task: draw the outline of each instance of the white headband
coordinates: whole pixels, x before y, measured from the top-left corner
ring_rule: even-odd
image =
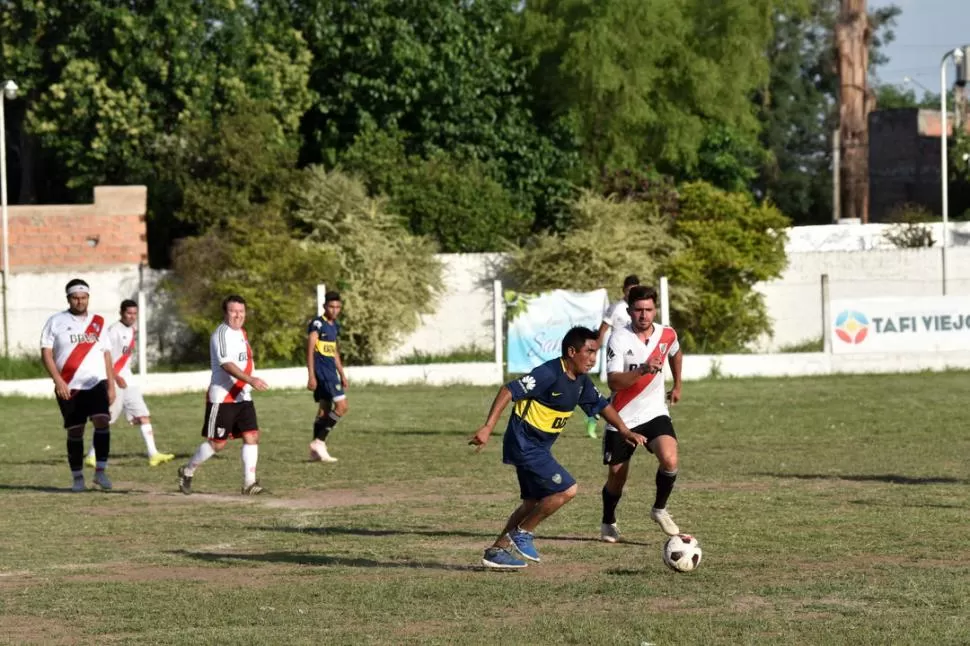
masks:
[[[89,293],[90,291],[88,285],[77,284],[67,289],[66,293],[68,296],[77,293]]]

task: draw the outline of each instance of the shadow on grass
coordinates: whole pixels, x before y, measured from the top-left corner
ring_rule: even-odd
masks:
[[[196,552],[184,550],[171,550],[169,554],[215,563],[230,563],[240,561],[275,563],[286,563],[300,565],[369,568],[395,568],[428,569],[452,571],[478,571],[485,570],[481,565],[459,565],[427,561],[405,561],[401,562],[381,561],[364,558],[343,557],[297,552],[234,553],[220,552]]]
[[[434,537],[440,538],[455,537],[479,538],[490,540],[496,538],[496,533],[477,532],[462,530],[412,529],[373,529],[349,527],[307,527],[275,526],[261,527],[256,526],[247,528],[256,531],[269,531],[326,536],[327,535],[344,535],[368,537],[400,536],[407,535]],[[535,537],[538,542],[589,542],[600,543],[599,539],[592,536],[547,536],[540,533]],[[624,544],[644,546],[651,544],[623,539]]]
[[[83,493],[93,493],[109,495],[115,495],[135,493],[146,493],[144,492],[135,492],[128,490],[113,489],[108,491],[101,490],[93,488],[89,488],[84,492],[75,494],[70,487],[59,487],[21,484],[0,484],[0,490],[11,491],[34,492],[52,493],[59,494],[68,493],[78,495],[83,495]]]
[[[53,466],[66,465],[66,457],[63,453],[55,457],[31,460],[4,460],[0,459],[0,464],[15,465],[32,465]],[[143,453],[128,453],[116,454],[112,453],[109,457],[109,468],[113,461],[124,460],[147,461],[147,455]],[[175,453],[175,460],[185,459],[186,460],[192,457],[193,453]]]
[[[751,475],[772,477],[783,479],[818,480],[839,480],[863,482],[881,482],[893,484],[910,485],[955,484],[968,484],[968,480],[951,477],[912,477],[896,474],[876,474],[856,475],[834,474],[803,474],[781,473],[755,473]]]

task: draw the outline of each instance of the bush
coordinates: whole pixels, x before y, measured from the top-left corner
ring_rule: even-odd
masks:
[[[935,242],[932,235],[932,230],[925,223],[934,219],[933,215],[926,207],[916,204],[903,204],[894,208],[889,216],[889,221],[893,224],[883,234],[884,238],[898,248],[915,248],[932,247]]]
[[[790,222],[770,203],[756,204],[752,197],[743,193],[729,193],[703,182],[693,182],[680,186],[679,215],[673,222],[673,233],[688,244],[685,248],[672,256],[663,268],[671,283],[672,301],[680,289],[697,295],[688,308],[672,307],[672,321],[679,333],[681,343],[687,351],[724,352],[740,351],[761,335],[772,333],[762,295],[753,290],[755,283],[779,277],[786,265],[785,232]]]
[[[403,335],[414,330],[419,322],[419,314],[432,312],[442,280],[440,263],[434,258],[434,246],[428,239],[409,234],[398,217],[387,212],[385,200],[369,198],[362,182],[338,171],[328,172],[320,167],[309,167],[306,172],[306,181],[298,192],[295,219],[304,232],[308,243],[319,247],[336,260],[336,265],[327,272],[321,272],[320,277],[328,286],[341,290],[344,307],[342,318],[344,331],[340,341],[341,353],[346,363],[374,363]]]

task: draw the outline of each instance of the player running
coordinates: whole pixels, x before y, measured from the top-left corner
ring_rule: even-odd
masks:
[[[323,315],[313,319],[308,326],[307,352],[308,390],[313,392],[315,401],[319,403],[317,414],[313,427],[313,439],[309,445],[311,461],[336,462],[337,458],[330,456],[326,443],[329,433],[348,411],[346,395],[347,382],[344,372],[337,341],[341,328],[337,320],[342,308],[340,294],[335,291],[325,293]]]
[[[657,292],[652,287],[636,286],[629,290],[627,300],[631,324],[615,330],[609,342],[607,357],[608,384],[613,393],[611,401],[621,419],[632,431],[643,439],[646,449],[657,456],[659,467],[656,473],[656,495],[651,516],[668,536],[679,535],[679,529],[665,508],[673,488],[678,469],[678,444],[664,396],[663,365],[668,360],[673,377],[673,388],[666,396],[673,405],[681,398],[682,357],[676,332],[673,328],[655,323]],[[603,461],[608,467],[607,480],[602,490],[603,508],[601,539],[612,544],[621,540],[615,514],[628,474],[630,460],[635,450],[613,426],[607,425],[603,446]]]

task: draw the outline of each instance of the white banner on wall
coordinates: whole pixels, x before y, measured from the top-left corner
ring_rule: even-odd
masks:
[[[605,288],[588,292],[575,292],[556,290],[532,296],[506,292],[506,310],[509,316],[507,340],[507,370],[511,373],[529,372],[538,365],[561,355],[561,341],[570,328],[581,325],[598,331],[607,302],[607,293]]]
[[[831,301],[832,352],[838,354],[863,353],[890,353],[967,350],[970,346],[970,298],[935,296],[929,297],[856,299],[840,299]]]

